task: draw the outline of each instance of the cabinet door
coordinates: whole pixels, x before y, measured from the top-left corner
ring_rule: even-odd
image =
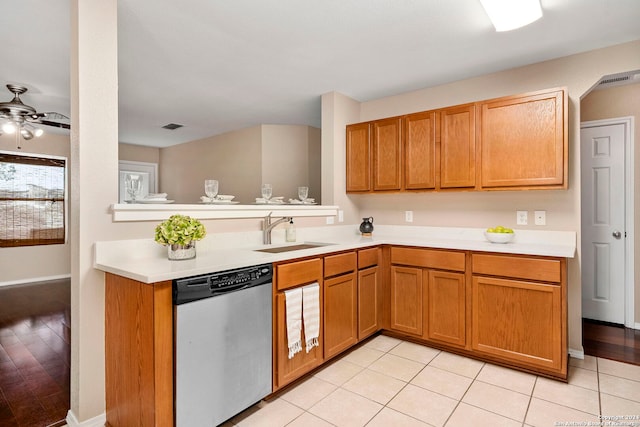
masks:
[[[557,285],[479,276],[474,276],[472,284],[472,350],[527,366],[559,371],[566,369],[562,362],[562,324],[561,287]]]
[[[321,327],[320,333],[319,346],[315,347],[308,353],[304,347],[304,327],[302,331],[303,350],[299,352],[291,359],[288,358],[288,346],[286,324],[286,310],[285,295],[282,291],[275,294],[276,302],[276,317],[275,338],[276,344],[275,351],[274,390],[280,388],[298,378],[318,366],[323,362],[323,341],[322,318],[320,323]],[[321,307],[322,305],[322,294],[321,296]]]
[[[408,115],[404,118],[403,127],[405,174],[404,189],[434,189],[436,186],[436,163],[435,118],[436,114],[433,112],[426,112]]]
[[[402,159],[401,154],[401,122],[400,118],[391,118],[373,122],[372,126],[373,138],[373,179],[374,181],[373,190],[401,190],[401,184]]]
[[[346,128],[346,192],[366,192],[371,190],[371,156],[370,133],[370,127],[369,123],[363,123],[359,124],[349,125]]]
[[[378,284],[378,266],[365,269],[358,272],[358,340],[361,340],[374,333],[380,329],[379,324],[378,293],[379,295]]]
[[[421,336],[423,328],[423,305],[422,301],[423,295],[423,283],[422,279],[423,271],[419,268],[415,268],[391,266],[391,329],[412,334]]]
[[[566,111],[566,96],[562,90],[520,96],[508,97],[481,103],[481,188],[520,187],[546,186],[553,188],[567,188],[567,169],[568,155],[567,132],[563,124],[567,122]]]
[[[324,281],[324,352],[325,358],[329,358],[335,355],[357,343],[357,292],[356,273],[351,273],[328,279]]]
[[[465,328],[466,314],[465,309],[466,305],[465,280],[465,274],[433,270],[428,270],[427,297],[427,313],[426,338],[460,346],[465,346],[466,341]]]
[[[440,188],[457,188],[474,187],[476,182],[476,149],[475,126],[475,105],[466,105],[447,109],[440,111],[441,123],[440,170]]]

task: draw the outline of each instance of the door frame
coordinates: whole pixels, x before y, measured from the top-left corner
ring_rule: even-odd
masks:
[[[625,230],[626,234],[625,243],[624,275],[625,315],[624,317],[625,321],[624,325],[629,328],[640,329],[640,320],[634,323],[635,306],[634,301],[634,290],[635,286],[634,277],[634,187],[634,116],[627,116],[615,118],[580,122],[580,129],[594,127],[623,124],[625,131],[624,141],[625,167],[624,175],[625,185]],[[580,142],[580,150],[585,149],[586,145]],[[581,236],[581,253],[584,242]],[[581,200],[581,210],[583,209]]]

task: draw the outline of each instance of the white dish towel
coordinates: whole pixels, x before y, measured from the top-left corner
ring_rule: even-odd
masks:
[[[297,288],[295,289],[285,291],[286,317],[287,338],[288,346],[288,358],[290,359],[294,357],[294,355],[302,350],[301,336],[302,322],[302,288]]]
[[[320,315],[319,292],[319,284],[316,282],[302,288],[303,310],[303,314],[305,337],[305,341],[306,352],[309,353],[312,348],[319,345],[318,339],[319,335]]]

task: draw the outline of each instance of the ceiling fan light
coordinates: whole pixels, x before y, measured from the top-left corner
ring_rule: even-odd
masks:
[[[33,133],[35,137],[41,137],[44,133],[44,131],[42,129],[38,128],[36,128]]]
[[[497,32],[509,31],[515,29],[525,26],[533,22],[542,17],[542,12],[540,0],[480,0],[481,3],[492,22]]]
[[[22,137],[26,140],[29,140],[33,138],[34,136],[34,134],[29,130],[25,128],[23,128],[21,129],[21,133]]]
[[[2,131],[5,133],[9,134],[13,134],[16,132],[17,128],[17,126],[12,122],[7,122],[2,125]]]

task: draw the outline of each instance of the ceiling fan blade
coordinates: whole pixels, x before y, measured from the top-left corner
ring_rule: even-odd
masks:
[[[38,121],[39,124],[55,127],[66,129],[70,129],[70,124],[68,123],[56,122],[48,120],[44,120],[42,119]]]

